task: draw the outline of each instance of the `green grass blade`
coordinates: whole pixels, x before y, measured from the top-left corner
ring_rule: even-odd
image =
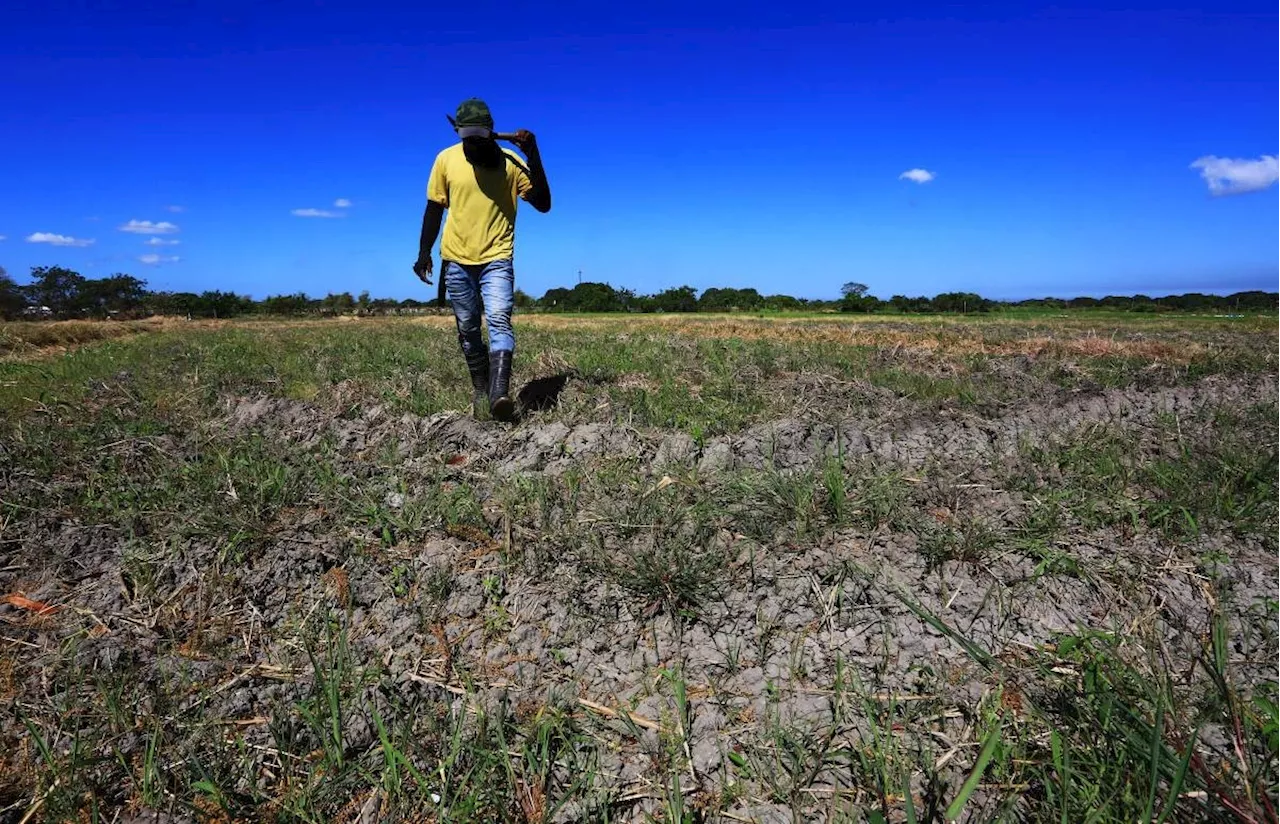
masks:
[[[1225,618],[1221,613],[1217,613],[1214,617],[1212,628],[1212,650],[1216,673],[1221,677],[1225,675],[1227,668],[1229,645],[1227,623]]]
[[[978,785],[995,752],[1000,740],[1000,731],[998,726],[991,729],[987,734],[975,764],[957,796],[947,808],[945,812],[945,818],[953,821],[957,819]]]
[[[1170,785],[1165,804],[1158,819],[1156,824],[1165,824],[1174,811],[1178,801],[1181,790],[1188,772],[1190,763],[1195,751],[1195,744],[1199,736],[1199,729],[1198,727],[1187,744],[1186,751],[1182,757],[1177,770]]]
[[[910,775],[908,774],[903,780],[904,810],[907,824],[918,824],[918,820],[911,791]]]
[[[53,755],[50,747],[35,725],[19,711],[19,715],[22,717],[22,721],[36,744],[41,757],[51,771],[56,771],[57,767],[57,762]]]
[[[919,618],[929,624],[955,642],[978,663],[989,671],[998,669],[999,665],[994,656],[986,650],[959,634],[939,618],[921,605],[917,604],[904,593],[893,589],[892,593],[912,612]]]
[[[1061,788],[1061,824],[1069,824],[1069,811],[1068,800],[1070,792],[1070,760],[1069,755],[1066,751],[1061,734],[1055,729],[1051,735],[1051,744],[1054,767],[1058,774]]]
[[[1150,774],[1147,800],[1142,819],[1144,821],[1151,821],[1154,814],[1156,799],[1159,787],[1160,768],[1163,757],[1163,738],[1164,706],[1162,701],[1157,704],[1154,726],[1152,730],[1152,740],[1150,758]]]

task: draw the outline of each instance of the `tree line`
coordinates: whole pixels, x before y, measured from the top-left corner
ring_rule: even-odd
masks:
[[[824,300],[798,298],[783,294],[763,295],[753,288],[709,288],[700,293],[691,286],[672,287],[648,296],[599,282],[584,282],[569,288],[553,288],[537,299],[517,289],[515,296],[517,310],[556,313],[583,312],[678,313],[788,311],[919,314],[942,313],[980,313],[1009,308],[1036,308],[1050,310],[1105,308],[1134,312],[1241,312],[1276,311],[1280,297],[1277,292],[1246,291],[1224,296],[1196,293],[1152,297],[1145,295],[1032,299],[1016,301],[996,301],[971,292],[946,292],[931,297],[894,295],[886,301],[869,294],[866,284],[845,283],[838,299]],[[92,280],[64,267],[33,267],[27,284],[18,284],[0,267],[0,316],[7,318],[131,318],[160,315],[200,318],[227,318],[254,315],[292,316],[379,315],[443,311],[431,300],[372,298],[366,290],[355,297],[347,291],[313,298],[304,293],[272,295],[259,300],[231,292],[218,291],[190,292],[150,291],[145,281],[125,273]]]
[[[144,280],[126,274],[116,274],[100,279],[86,278],[79,273],[62,267],[32,267],[29,283],[19,285],[0,267],[0,316],[6,319],[132,318],[161,315],[201,318],[229,318],[256,315],[313,315],[380,314],[410,310],[420,311],[433,306],[435,302],[371,298],[367,291],[355,296],[346,292],[315,299],[303,293],[272,295],[260,300],[232,292],[209,290],[199,293],[149,290]]]
[[[812,300],[779,294],[763,295],[753,288],[710,288],[699,294],[690,286],[671,288],[653,295],[640,295],[629,289],[618,289],[602,283],[581,283],[571,288],[550,289],[535,305],[539,310],[549,312],[659,312],[808,311],[915,314],[936,313],[982,313],[1005,308],[1072,309],[1105,308],[1137,312],[1200,312],[1275,311],[1280,303],[1280,292],[1246,291],[1225,295],[1191,293],[1153,297],[1145,295],[1032,299],[1013,301],[992,300],[971,292],[944,292],[931,297],[895,295],[886,300],[870,295],[866,284],[846,283],[841,289],[841,297],[833,300]]]

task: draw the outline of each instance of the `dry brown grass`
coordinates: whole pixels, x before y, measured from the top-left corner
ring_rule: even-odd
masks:
[[[218,328],[229,321],[194,321],[165,317],[156,317],[132,321],[73,320],[40,322],[14,322],[0,323],[0,357],[8,359],[22,359],[34,356],[47,356],[59,354],[89,343],[126,337],[144,333],[190,328]]]
[[[0,322],[0,360],[22,360],[55,356],[88,344],[148,333],[186,331],[213,331],[233,326],[268,331],[276,331],[320,326],[339,321],[378,322],[374,319],[350,317],[335,319],[312,318],[228,319],[189,319],[173,316],[156,316],[132,321],[86,320]]]
[[[334,567],[323,576],[341,608],[348,610],[351,606],[351,594],[349,573],[342,567]]]
[[[597,316],[517,314],[516,325],[529,330],[611,333],[702,339],[732,339],[804,344],[824,343],[922,353],[946,357],[982,355],[1077,358],[1123,357],[1184,366],[1210,353],[1210,347],[1181,335],[1161,335],[1172,329],[1150,328],[1151,335],[1138,335],[1080,319],[1046,320],[1032,328],[1026,321],[998,318],[965,319],[889,316],[770,318],[686,315],[682,314]],[[214,330],[230,326],[267,331],[295,330],[336,323],[409,324],[449,330],[455,323],[451,314],[408,317],[279,318],[234,320],[188,320],[169,316],[133,321],[0,322],[0,359],[15,360],[60,354],[86,344],[144,333],[186,330]]]
[[[948,324],[935,320],[915,322],[887,318],[848,320],[721,318],[704,318],[674,315],[626,316],[625,328],[628,333],[675,334],[695,338],[758,340],[783,343],[828,343],[920,352],[941,356],[1010,355],[1104,358],[1118,357],[1184,365],[1206,354],[1208,348],[1201,343],[1101,335],[1091,328],[1062,327],[1054,336],[1029,334],[1006,322]],[[534,315],[521,318],[519,324],[538,330],[617,331],[625,327],[615,318]],[[434,326],[453,322],[447,318],[422,318],[417,321]]]
[[[1003,344],[992,349],[997,354],[1024,354],[1035,357],[1045,354],[1096,358],[1113,357],[1139,358],[1155,362],[1174,363],[1183,365],[1192,361],[1206,352],[1206,346],[1197,343],[1144,340],[1127,340],[1087,335],[1080,337],[1061,340],[1045,337],[1036,337]]]

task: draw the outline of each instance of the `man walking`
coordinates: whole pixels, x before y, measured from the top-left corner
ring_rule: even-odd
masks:
[[[460,104],[452,121],[461,141],[438,153],[429,174],[418,258],[412,270],[428,286],[432,272],[431,251],[440,229],[443,212],[449,211],[440,248],[442,286],[446,288],[454,311],[458,338],[473,383],[473,413],[482,419],[490,414],[500,420],[511,420],[516,408],[510,392],[510,374],[515,341],[511,320],[514,297],[514,237],[518,198],[545,214],[551,209],[550,191],[534,134],[522,129],[509,137],[528,160],[498,146],[492,115],[484,101],[473,98]],[[489,340],[487,348],[481,334],[481,312],[488,324]]]

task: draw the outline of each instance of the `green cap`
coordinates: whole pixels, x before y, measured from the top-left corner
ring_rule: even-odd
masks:
[[[454,122],[457,127],[483,127],[492,130],[494,126],[494,122],[487,104],[479,98],[472,98],[463,102],[458,106]]]

